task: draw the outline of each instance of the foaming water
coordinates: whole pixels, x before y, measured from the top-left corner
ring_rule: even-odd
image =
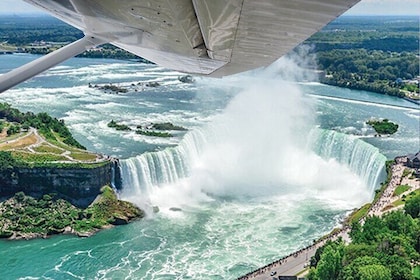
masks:
[[[64,118],[77,139],[103,153],[131,157],[122,161],[124,176],[124,196],[146,207],[149,212],[147,219],[124,226],[102,231],[90,238],[84,239],[62,236],[27,242],[0,242],[0,248],[5,257],[0,267],[9,274],[4,279],[138,279],[233,279],[304,246],[334,228],[350,209],[359,206],[370,198],[373,192],[366,182],[367,177],[357,171],[356,155],[353,162],[346,162],[347,152],[339,152],[333,142],[346,144],[361,141],[354,137],[326,130],[324,136],[318,134],[319,140],[329,134],[334,141],[320,141],[317,149],[310,145],[315,140],[313,129],[315,115],[323,128],[355,126],[357,130],[364,129],[363,121],[373,117],[384,117],[394,120],[396,115],[401,131],[396,137],[364,139],[381,142],[381,152],[392,150],[392,154],[401,154],[418,146],[418,112],[335,100],[306,98],[301,90],[307,93],[311,87],[320,92],[352,93],[356,99],[360,92],[326,86],[304,85],[296,86],[251,75],[226,79],[197,79],[196,84],[181,84],[177,79],[178,74],[153,66],[138,66],[101,60],[73,59],[51,76],[38,77],[1,95],[9,102],[23,110],[46,111],[59,118]],[[111,118],[130,125],[136,125],[145,122],[172,122],[189,128],[189,133],[173,141],[180,145],[165,148],[166,140],[149,138],[135,138],[128,132],[117,132],[105,126]],[[108,94],[88,87],[87,82],[102,83],[133,83],[162,79],[163,86],[140,92],[123,94]],[[359,156],[359,163],[374,161],[375,153],[353,153]],[[360,151],[371,150],[371,145],[349,145]],[[112,77],[100,77],[108,70],[118,75]],[[153,215],[151,205],[160,207],[160,212]],[[282,65],[275,65],[274,69],[283,71]],[[326,146],[331,153],[320,153]],[[147,144],[156,140],[156,146]],[[246,89],[236,94],[241,87]]]
[[[375,153],[365,153],[374,147],[362,142],[352,141],[349,136],[331,132],[335,135],[341,135],[342,142],[333,147],[332,141],[328,142],[320,134],[315,136],[318,141],[315,151],[309,143],[314,137],[312,129],[313,102],[302,95],[298,87],[289,83],[267,80],[259,84],[251,86],[234,97],[224,112],[205,127],[188,133],[177,147],[169,148],[159,152],[148,153],[122,161],[124,185],[122,196],[145,206],[155,205],[169,207],[187,205],[196,199],[213,199],[219,197],[262,197],[298,193],[331,201],[341,201],[348,209],[368,200],[372,194],[384,162],[377,149]],[[326,149],[338,150],[337,154],[318,153]],[[342,152],[341,145],[347,145],[348,153]],[[372,164],[362,165],[364,160],[372,161]],[[344,191],[336,186],[347,186]],[[349,147],[348,142],[357,143]]]

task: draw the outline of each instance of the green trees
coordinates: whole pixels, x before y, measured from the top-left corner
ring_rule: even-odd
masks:
[[[412,18],[356,17],[340,17],[310,38],[304,43],[313,45],[313,50],[316,54],[317,65],[320,70],[324,70],[326,76],[321,78],[321,82],[337,86],[361,90],[366,90],[404,98],[405,94],[401,89],[413,91],[420,91],[416,85],[409,86],[401,81],[413,79],[419,75],[418,59],[417,55],[419,51],[419,18]]]
[[[16,164],[16,160],[12,157],[11,152],[5,151],[0,151],[0,172],[4,171],[8,169],[12,169],[15,165]]]
[[[404,209],[407,214],[408,214],[413,218],[417,218],[417,220],[420,216],[420,195],[416,195],[416,196],[406,202],[405,205]]]
[[[385,119],[381,121],[375,120],[371,120],[366,122],[366,124],[371,125],[375,130],[378,134],[394,134],[398,129],[399,125],[392,122],[391,122],[387,119]]]
[[[353,242],[346,247],[341,241],[329,242],[323,247],[317,250],[315,255],[311,261],[311,269],[308,278],[310,280],[327,280],[331,279],[342,280],[414,280],[411,263],[420,261],[420,224],[418,212],[413,213],[418,215],[413,218],[409,212],[412,207],[418,210],[420,204],[418,196],[412,198],[406,202],[407,213],[400,211],[396,211],[386,214],[382,218],[376,217],[368,217],[362,227],[359,223],[353,225],[350,234]]]
[[[399,90],[405,87],[404,83],[398,83],[397,80],[411,79],[419,75],[418,60],[414,53],[390,53],[376,50],[368,51],[365,49],[336,49],[334,50],[317,52],[318,67],[326,72],[326,76],[320,80],[329,84],[363,90],[368,90],[390,95],[403,97],[405,95]]]
[[[7,135],[10,136],[14,134],[16,134],[20,132],[21,128],[21,126],[19,125],[13,125],[13,124],[9,126],[7,130]]]
[[[6,118],[10,122],[14,122],[19,124],[11,125],[8,129],[8,136],[19,132],[21,128],[29,129],[27,128],[32,127],[37,129],[47,139],[56,141],[59,140],[66,144],[83,150],[87,149],[74,139],[72,135],[66,126],[63,120],[59,120],[50,116],[47,113],[43,112],[36,114],[29,112],[24,114],[17,109],[11,107],[11,105],[7,103],[0,103],[0,118]]]

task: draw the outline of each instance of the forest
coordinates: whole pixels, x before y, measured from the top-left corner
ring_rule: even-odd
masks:
[[[420,221],[419,217],[420,205],[420,196],[419,194],[407,200],[403,211],[393,211],[383,216],[382,218],[375,216],[367,218],[363,226],[356,222],[353,223],[350,235],[352,243],[345,246],[342,240],[332,242],[330,241],[324,246],[318,249],[315,255],[310,262],[311,269],[307,279],[312,280],[328,280],[332,279],[341,280],[407,280],[420,279],[420,275],[417,276],[416,271],[412,272],[412,264],[420,262]]]
[[[404,97],[410,92],[419,92],[418,84],[405,82],[419,77],[419,18],[414,16],[342,16],[333,21],[301,44],[310,46],[311,51],[316,57],[316,68],[325,72],[320,78],[320,82],[327,84],[361,90],[366,90],[400,97]],[[76,40],[84,36],[81,31],[54,18],[46,16],[36,18],[5,16],[0,19],[0,42],[7,42],[7,45],[19,47],[30,53],[37,54],[45,54],[56,49],[58,46],[32,46],[33,42],[60,42],[65,44]],[[144,63],[149,63],[148,61],[111,45],[107,44],[100,48],[87,51],[79,55],[79,57],[128,59],[134,59]]]
[[[418,56],[419,50],[419,17],[412,17],[380,16],[376,17],[341,17],[332,22],[319,32],[310,37],[304,44],[311,46],[312,52],[316,54],[317,68],[324,71],[325,75],[320,77],[321,83],[361,90],[366,90],[384,94],[405,97],[407,92],[419,92],[418,84],[408,84],[404,80],[411,80],[419,76],[419,60]]]

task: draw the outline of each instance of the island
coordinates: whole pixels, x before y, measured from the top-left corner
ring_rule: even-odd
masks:
[[[117,189],[121,187],[121,183],[117,159],[87,151],[85,147],[75,140],[63,121],[52,117],[45,113],[23,113],[6,103],[0,103],[0,238],[19,239],[27,239],[39,237],[46,237],[54,234],[63,233],[75,234],[79,236],[89,236],[100,229],[123,224],[144,217],[144,212],[134,205],[128,202],[119,200],[117,196]]]
[[[384,119],[382,120],[370,120],[366,122],[366,124],[371,125],[379,136],[384,135],[391,135],[397,132],[399,125],[389,121],[388,119]]]
[[[187,129],[183,127],[175,125],[169,122],[164,123],[154,123],[143,125],[137,125],[136,128],[135,133],[141,135],[153,137],[160,137],[164,138],[173,137],[173,134],[168,131],[186,131]],[[118,123],[112,119],[107,125],[107,126],[115,129],[121,131],[131,131],[134,130],[127,125]]]

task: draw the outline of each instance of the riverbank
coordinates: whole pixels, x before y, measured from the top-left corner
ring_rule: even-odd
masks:
[[[58,234],[73,234],[80,237],[88,237],[100,230],[117,225],[122,225],[144,217],[144,212],[133,204],[128,202],[119,200],[114,191],[108,186],[104,186],[94,202],[84,209],[75,206],[65,200],[55,196],[54,194],[48,195],[46,194],[39,198],[28,196],[21,192],[16,194],[12,197],[0,203],[0,238],[6,238],[10,240],[45,238]]]
[[[313,244],[290,254],[265,266],[251,272],[241,277],[236,280],[248,280],[253,279],[257,280],[272,279],[277,279],[277,276],[282,275],[286,276],[295,275],[302,277],[308,272],[309,262],[311,258],[315,255],[317,249],[325,245],[326,241],[333,241],[340,238],[347,244],[351,242],[349,235],[351,229],[349,224],[345,224],[340,229],[335,229],[329,234],[320,239]],[[407,164],[407,157],[397,157],[390,167],[390,171],[388,184],[382,190],[379,195],[370,206],[368,210],[364,216],[360,218],[359,222],[363,224],[368,216],[381,216],[385,213],[394,210],[400,209],[402,204],[393,204],[409,194],[420,190],[420,178],[416,178],[414,175],[415,170],[406,166]],[[396,192],[397,188],[403,184],[407,184],[410,187],[401,193]]]

